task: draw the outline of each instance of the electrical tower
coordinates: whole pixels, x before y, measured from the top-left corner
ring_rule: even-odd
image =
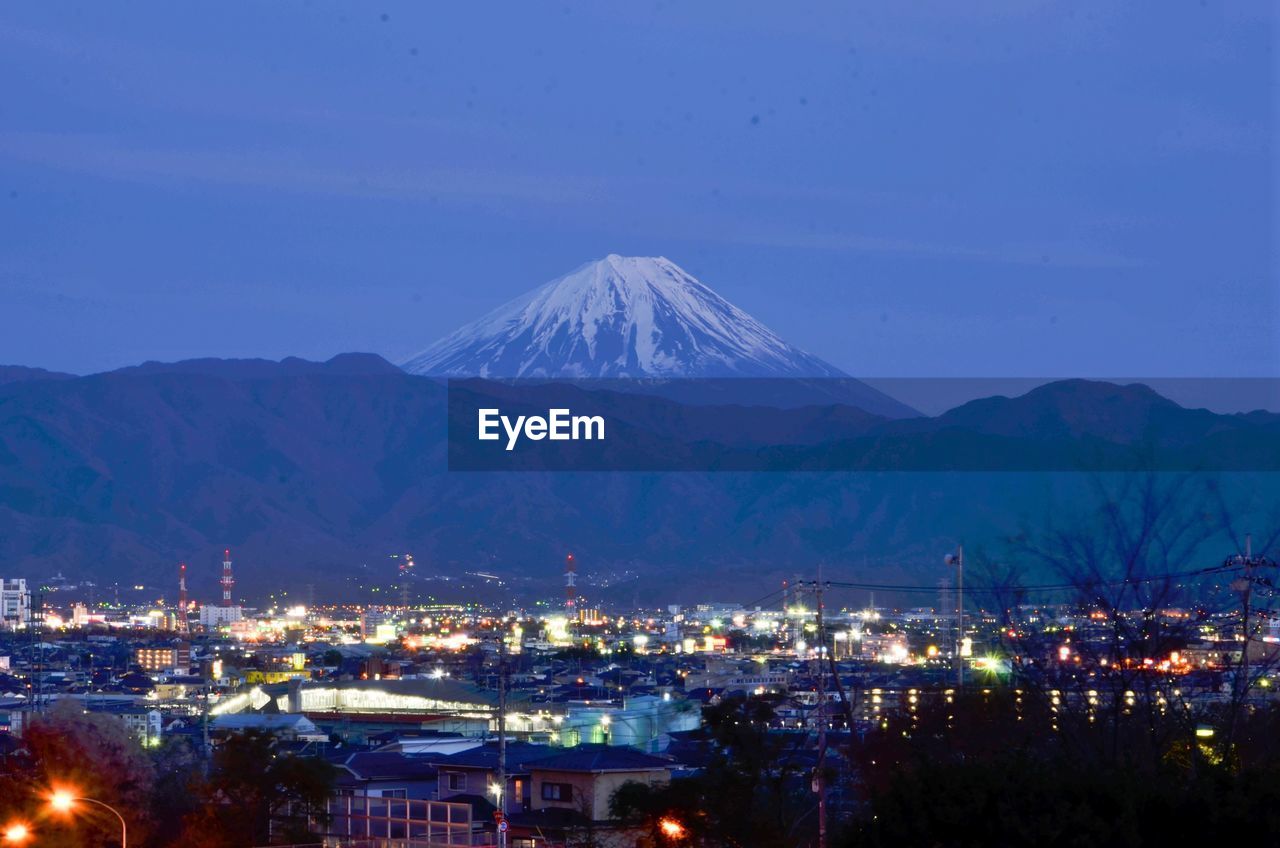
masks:
[[[232,564],[229,549],[224,549],[224,556],[222,566],[222,575],[220,581],[222,592],[222,606],[229,609],[232,605],[232,592],[235,582],[232,570]]]
[[[570,552],[567,556],[564,572],[566,597],[565,602],[566,615],[571,618],[575,615],[577,604],[576,575],[576,565],[574,557]]]
[[[410,582],[415,565],[412,554],[405,553],[398,566],[400,589],[400,598],[401,606],[407,610],[409,606]]]
[[[179,632],[185,634],[189,632],[188,609],[188,593],[186,579],[186,567],[185,563],[179,563],[179,597],[178,604],[177,625]]]

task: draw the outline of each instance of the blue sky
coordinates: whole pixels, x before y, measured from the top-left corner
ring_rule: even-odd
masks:
[[[0,8],[0,360],[87,373],[150,359],[208,356],[322,357],[365,349],[399,360],[512,296],[606,253],[664,254],[792,341],[858,376],[1280,375],[1280,298],[1275,260],[1275,13],[1268,2],[1051,3],[1009,1],[853,4],[705,3],[340,3],[315,1],[212,4],[11,2]]]

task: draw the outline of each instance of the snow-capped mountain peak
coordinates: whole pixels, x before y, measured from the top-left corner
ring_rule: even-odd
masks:
[[[411,373],[441,376],[590,378],[597,377],[846,377],[842,371],[784,341],[757,320],[730,303],[666,258],[609,255],[548,283],[504,305],[441,340],[402,364]]]

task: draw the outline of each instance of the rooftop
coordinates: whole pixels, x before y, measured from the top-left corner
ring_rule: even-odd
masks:
[[[545,770],[587,772],[669,770],[672,766],[672,761],[663,758],[642,753],[633,749],[597,744],[587,744],[578,746],[542,759],[526,761],[526,766],[533,770]]]
[[[433,758],[433,763],[440,767],[481,768],[495,771],[498,763],[498,743],[492,742],[475,748],[446,756]],[[545,758],[561,750],[550,746],[521,742],[509,742],[506,747],[508,772],[527,771],[526,764]]]

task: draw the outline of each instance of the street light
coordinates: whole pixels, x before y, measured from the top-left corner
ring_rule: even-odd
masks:
[[[26,824],[20,822],[16,822],[7,826],[3,833],[4,842],[12,844],[20,844],[26,841],[31,835],[30,830]]]
[[[678,840],[682,838],[686,835],[686,829],[678,820],[668,817],[664,817],[659,822],[659,828],[664,836],[671,840]]]
[[[56,789],[48,798],[49,804],[54,811],[61,813],[70,813],[78,802],[93,804],[108,810],[119,820],[121,827],[121,848],[127,848],[127,825],[123,816],[113,807],[99,800],[86,797],[78,796],[66,789]]]
[[[964,634],[963,567],[964,563],[962,546],[957,546],[956,551],[947,555],[944,559],[946,564],[955,567],[957,571],[956,637],[955,659],[956,663],[957,688],[963,689],[964,669],[964,661],[962,655],[962,646]]]

